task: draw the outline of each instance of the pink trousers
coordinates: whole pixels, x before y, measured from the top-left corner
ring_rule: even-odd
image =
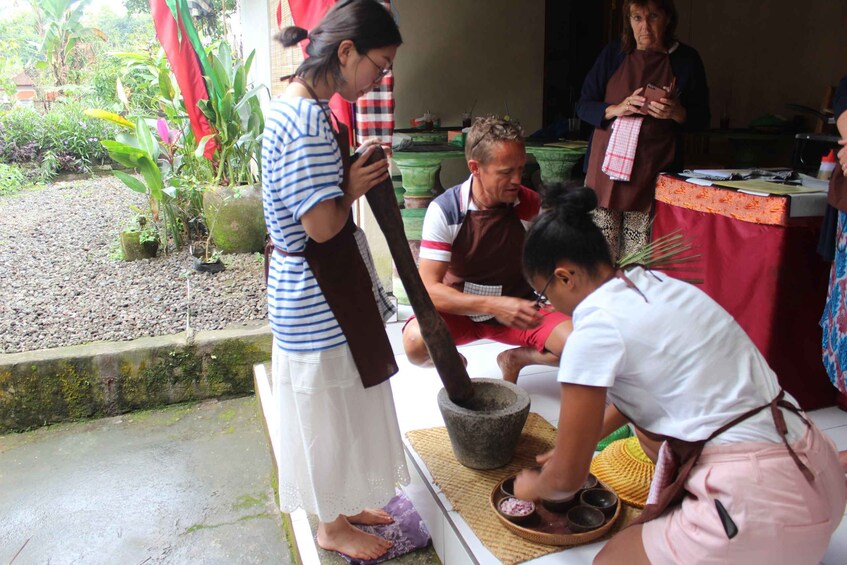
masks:
[[[642,540],[651,564],[680,564],[733,563],[779,565],[818,564],[828,548],[831,536],[841,521],[847,500],[847,484],[833,442],[813,425],[792,447],[816,476],[811,485],[800,472],[783,444],[747,443],[706,447],[687,481],[686,488],[693,496],[686,496],[682,505],[643,525]],[[716,508],[715,500],[720,501],[738,529],[737,535],[729,540]]]

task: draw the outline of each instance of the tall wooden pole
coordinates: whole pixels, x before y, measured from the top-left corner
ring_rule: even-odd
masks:
[[[461,404],[473,396],[473,388],[465,367],[445,323],[436,310],[421,279],[406,237],[402,220],[391,180],[387,179],[368,191],[366,196],[379,226],[385,236],[398,273],[418,321],[421,333],[433,363],[452,402]],[[373,153],[368,162],[373,162],[385,157],[383,150],[378,147]]]

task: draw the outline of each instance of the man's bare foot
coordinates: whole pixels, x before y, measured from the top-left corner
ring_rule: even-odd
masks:
[[[356,559],[365,560],[375,559],[385,554],[392,547],[393,542],[377,536],[363,532],[350,524],[345,517],[341,516],[331,523],[319,522],[317,534],[318,545],[325,550],[339,552]]]
[[[497,362],[501,370],[504,380],[516,384],[520,371],[525,367],[529,365],[543,365],[557,367],[559,363],[559,357],[547,351],[540,352],[532,347],[524,346],[507,350],[500,353],[497,357]]]
[[[529,353],[536,353],[535,350],[529,347],[520,347],[502,351],[496,359],[504,380],[513,384],[517,383],[518,377],[520,372],[529,362]]]
[[[361,512],[353,516],[346,516],[347,521],[351,524],[368,525],[385,525],[393,523],[393,518],[388,513],[381,509],[374,509],[366,508]]]

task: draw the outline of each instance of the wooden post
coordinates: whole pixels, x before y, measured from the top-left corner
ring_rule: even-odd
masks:
[[[386,238],[395,265],[419,324],[422,336],[434,365],[452,402],[459,404],[473,397],[473,388],[468,374],[445,323],[437,312],[421,279],[406,237],[402,220],[391,180],[388,179],[368,191],[366,196],[375,217]],[[368,162],[374,162],[385,157],[383,150],[378,147],[373,153]]]

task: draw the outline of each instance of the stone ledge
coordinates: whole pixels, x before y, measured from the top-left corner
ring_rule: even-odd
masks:
[[[272,334],[266,322],[221,330],[198,332],[189,340],[184,333],[165,336],[142,338],[126,342],[98,342],[82,345],[19,353],[0,355],[0,432],[21,431],[59,422],[114,415],[134,410],[207,398],[245,395],[253,392],[252,365],[270,360],[272,344]]]

